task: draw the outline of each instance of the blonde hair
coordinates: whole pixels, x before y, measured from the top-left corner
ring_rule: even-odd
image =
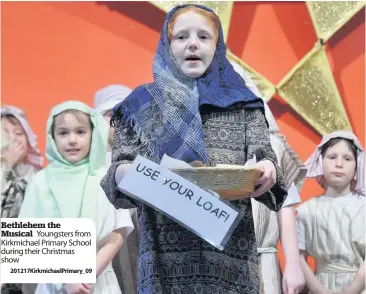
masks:
[[[214,30],[214,39],[215,43],[217,43],[219,34],[220,21],[217,15],[214,13],[201,8],[197,7],[193,5],[189,5],[189,6],[183,8],[176,11],[172,16],[168,23],[168,37],[169,41],[171,41],[173,36],[173,30],[177,17],[185,13],[192,11],[204,17],[213,28]]]

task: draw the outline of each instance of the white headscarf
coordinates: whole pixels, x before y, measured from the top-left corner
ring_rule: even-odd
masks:
[[[309,178],[316,178],[320,185],[324,188],[324,182],[322,160],[321,150],[324,145],[325,144],[332,139],[337,138],[341,138],[351,140],[357,148],[357,170],[355,174],[351,188],[353,190],[359,194],[365,196],[365,154],[363,149],[355,134],[349,131],[336,131],[329,134],[323,136],[322,140],[312,155],[308,159],[305,164],[308,170],[306,177]]]
[[[32,165],[37,168],[42,168],[44,161],[44,159],[40,151],[37,146],[37,136],[33,132],[26,118],[24,111],[18,108],[13,106],[5,105],[0,110],[0,116],[9,115],[13,115],[19,122],[22,126],[27,136],[30,149],[28,149],[26,161]]]
[[[131,89],[125,86],[116,84],[113,84],[99,90],[95,93],[94,100],[94,106],[95,110],[103,115],[104,114],[126,98],[132,91]]]

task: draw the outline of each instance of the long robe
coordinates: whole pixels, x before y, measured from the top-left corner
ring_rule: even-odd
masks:
[[[138,207],[138,212],[140,233],[139,266],[137,289],[137,293],[142,294],[165,293],[204,293],[257,294],[259,290],[259,265],[250,198],[231,202],[244,212],[244,216],[235,230],[223,251],[217,249],[169,218],[155,210],[123,194],[116,190],[115,175],[118,164],[129,163],[135,159],[139,139],[130,126],[120,121],[116,121],[114,144],[112,154],[112,165],[102,183],[107,196],[116,207],[127,208]],[[276,163],[276,156],[270,145],[269,135],[263,113],[259,110],[250,110],[238,109],[219,112],[211,111],[201,115],[206,147],[210,162],[215,163],[244,165],[246,161],[255,155],[257,160],[268,159],[275,163],[277,171],[277,182],[270,192],[262,195],[255,199],[266,205],[269,209],[278,211],[287,196],[282,180],[282,174]]]

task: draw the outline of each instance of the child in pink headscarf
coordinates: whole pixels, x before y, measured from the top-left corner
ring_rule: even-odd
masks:
[[[43,166],[43,158],[37,146],[37,136],[33,133],[27,120],[24,112],[20,109],[13,106],[4,106],[0,109],[1,119],[1,130],[2,134],[1,155],[1,184],[0,207],[0,214],[1,218],[17,218],[24,198],[26,187],[33,177]],[[29,294],[34,293],[34,284],[6,284],[1,286],[1,294]]]
[[[1,117],[1,125],[2,131],[8,141],[8,145],[1,149],[2,172],[4,172],[4,183],[2,183],[1,200],[1,218],[12,218],[17,217],[24,197],[25,189],[27,185],[35,173],[41,169],[43,164],[43,158],[37,146],[37,137],[32,131],[23,111],[13,106],[5,106],[0,109]]]
[[[365,293],[365,168],[365,157],[363,148],[354,134],[347,131],[337,131],[323,137],[322,141],[306,163],[308,169],[307,178],[317,178],[319,183],[324,189],[324,195],[312,198],[297,209],[297,223],[299,246],[301,254],[301,264],[306,281],[306,285],[310,293],[335,294],[333,293],[352,294]],[[312,256],[316,262],[315,274],[311,270],[305,261],[308,255]]]

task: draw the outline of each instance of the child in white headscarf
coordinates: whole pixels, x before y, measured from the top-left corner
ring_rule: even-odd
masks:
[[[310,199],[297,208],[297,222],[299,247],[301,254],[301,264],[306,280],[306,285],[310,293],[335,294],[333,293],[352,294],[365,293],[365,220],[365,156],[363,148],[355,135],[348,131],[337,131],[324,136],[321,142],[306,163],[308,169],[307,178],[316,178],[318,182],[324,189],[324,194]],[[308,255],[314,257],[316,264],[315,274],[311,271],[306,261]]]
[[[126,241],[118,252],[113,260],[113,268],[116,273],[121,288],[125,293],[132,294],[136,293],[138,259],[139,237],[138,223],[137,218],[137,213],[136,209],[129,209],[130,213],[135,229],[129,236]],[[114,107],[121,102],[131,93],[131,89],[123,85],[113,84],[96,91],[94,98],[94,107],[96,111],[103,115],[103,116],[109,124]],[[111,125],[110,127],[108,139],[107,164],[108,167],[111,163],[111,147],[113,143],[114,129]]]
[[[277,214],[269,209],[259,202],[252,199],[252,205],[256,236],[261,262],[261,276],[264,294],[296,294],[300,292],[304,286],[305,282],[303,274],[300,267],[300,261],[298,256],[298,252],[295,215],[292,206],[301,202],[298,190],[302,185],[306,173],[306,169],[294,151],[288,144],[284,136],[280,134],[280,130],[272,113],[267,104],[265,102],[265,115],[269,125],[270,139],[272,147],[276,154],[279,163],[283,171],[285,181],[288,188],[288,195],[281,209]],[[231,61],[235,71],[243,78],[248,88],[259,97],[263,97],[257,87],[242,67],[235,62]],[[285,258],[285,269],[282,282],[282,292],[281,289],[281,276],[276,247],[280,236]]]
[[[103,115],[109,124],[112,114],[113,108],[118,104],[124,100],[132,91],[131,89],[123,85],[113,84],[101,89],[96,92],[94,98],[94,107],[96,111]],[[111,161],[111,147],[113,143],[114,128],[110,126],[108,141],[107,165],[110,165]]]

